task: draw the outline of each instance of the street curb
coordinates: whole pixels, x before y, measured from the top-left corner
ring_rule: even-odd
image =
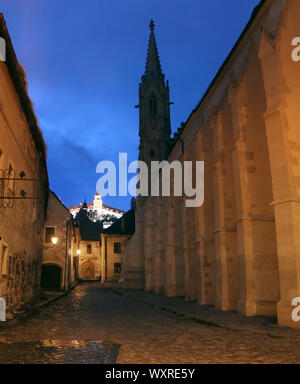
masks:
[[[51,298],[45,302],[38,305],[34,305],[32,308],[32,309],[36,309],[38,310],[49,305],[63,297],[67,295],[77,286],[78,282],[77,280],[68,290],[62,292],[58,295],[52,298]]]
[[[15,326],[23,319],[29,317],[41,309],[57,301],[63,297],[67,295],[75,288],[78,283],[78,281],[77,281],[67,290],[66,290],[42,303],[38,304],[34,304],[31,306],[16,314],[12,319],[8,319],[6,322],[0,323],[0,330],[5,328],[8,327]]]
[[[206,320],[185,315],[185,314],[172,309],[168,308],[164,306],[151,303],[148,301],[141,300],[133,297],[132,296],[127,294],[127,295],[122,292],[124,291],[120,291],[113,288],[110,288],[113,292],[122,296],[129,298],[134,301],[149,305],[154,308],[157,309],[167,312],[171,313],[179,317],[183,318],[187,320],[191,320],[199,323],[205,325],[213,327],[229,329],[232,329],[221,325],[211,321]]]
[[[264,335],[273,338],[284,338],[287,336],[276,335],[271,334],[273,333],[265,332],[261,332],[250,329],[242,329],[238,327],[229,327],[219,323],[208,320],[198,317],[189,316],[182,312],[177,311],[164,306],[151,303],[151,302],[135,298],[129,294],[126,294],[126,290],[118,289],[114,288],[110,288],[113,292],[117,294],[128,298],[134,301],[149,305],[154,308],[160,310],[174,314],[174,315],[184,319],[196,322],[200,324],[223,329],[240,332],[245,332],[258,335]]]

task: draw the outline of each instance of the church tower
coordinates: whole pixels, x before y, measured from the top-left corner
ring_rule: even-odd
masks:
[[[143,161],[149,166],[152,161],[161,161],[166,159],[170,145],[170,136],[171,132],[170,115],[169,84],[165,80],[165,76],[162,71],[154,31],[154,23],[151,19],[150,28],[150,33],[145,72],[141,79],[139,90],[139,134],[140,138],[139,155],[139,160]]]

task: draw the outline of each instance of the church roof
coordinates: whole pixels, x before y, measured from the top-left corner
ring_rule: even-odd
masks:
[[[109,227],[101,232],[104,234],[109,234],[107,235],[113,234],[117,235],[120,234],[129,235],[133,235],[135,231],[135,209],[131,209],[127,212],[119,219]]]
[[[75,205],[68,207],[69,210],[78,209],[82,208],[83,204],[78,204],[80,205]],[[93,207],[93,203],[88,203],[87,205],[88,209],[91,209]]]
[[[102,223],[98,222],[94,222],[89,218],[88,213],[86,208],[81,208],[74,219],[79,229],[82,241],[100,241],[100,235],[103,228],[103,227]]]

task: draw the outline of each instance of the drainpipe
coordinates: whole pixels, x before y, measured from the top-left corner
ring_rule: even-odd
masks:
[[[66,291],[67,287],[67,278],[68,262],[68,239],[69,231],[69,227],[68,225],[69,221],[67,221],[66,224],[66,250],[65,261],[65,265],[64,282],[64,288]]]
[[[104,250],[105,256],[105,274],[104,283],[108,282],[107,281],[107,236],[105,236],[105,246]]]

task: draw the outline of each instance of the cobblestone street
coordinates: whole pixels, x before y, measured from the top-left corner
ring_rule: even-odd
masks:
[[[81,283],[68,295],[48,306],[39,310],[36,314],[20,321],[17,325],[9,324],[0,327],[0,363],[106,363],[113,362],[117,354],[117,363],[300,363],[300,332],[280,328],[262,319],[247,319],[236,314],[220,312],[178,299],[169,299],[152,293],[105,288],[98,283]]]

